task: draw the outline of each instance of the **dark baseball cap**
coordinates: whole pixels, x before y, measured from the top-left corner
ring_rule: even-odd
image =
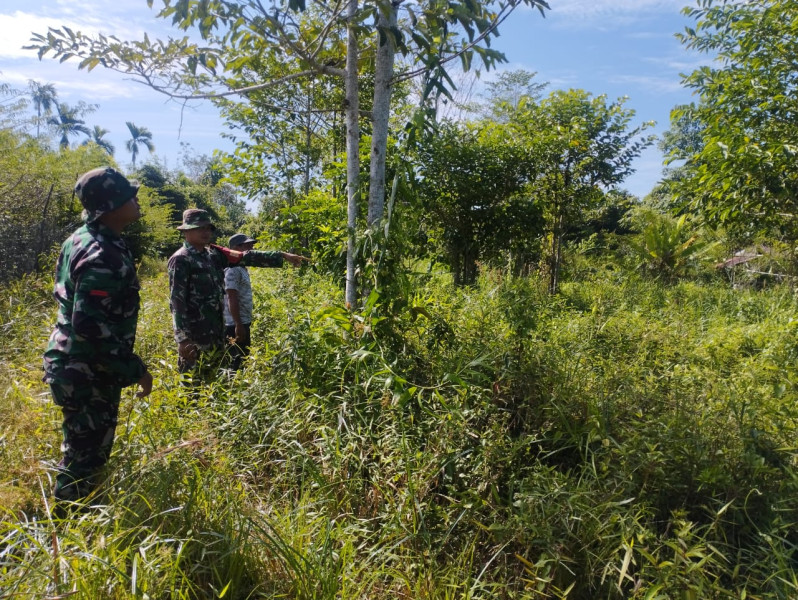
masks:
[[[256,240],[242,233],[237,233],[230,237],[228,242],[228,246],[232,248],[239,245],[247,243],[255,243]]]

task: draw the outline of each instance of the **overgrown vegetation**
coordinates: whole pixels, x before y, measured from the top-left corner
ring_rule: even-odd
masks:
[[[39,380],[38,366],[52,311],[47,281],[29,278],[3,292],[2,449],[0,454],[3,545],[0,589],[25,598],[74,591],[82,598],[174,597],[417,598],[738,598],[790,598],[797,592],[794,570],[796,393],[795,296],[788,286],[759,291],[733,291],[724,283],[664,285],[606,265],[585,281],[565,283],[560,296],[549,296],[543,279],[505,279],[498,271],[472,288],[453,288],[441,274],[421,280],[406,310],[388,315],[376,293],[361,314],[343,311],[340,291],[312,272],[256,272],[256,345],[247,368],[232,378],[222,377],[193,400],[181,393],[175,372],[163,272],[145,280],[138,347],[156,374],[156,391],[144,402],[125,394],[115,452],[95,508],[62,524],[47,518],[51,468],[58,455],[58,415]],[[58,533],[59,554],[53,555],[52,532]]]
[[[795,49],[785,34],[797,9],[787,2],[704,0],[687,14],[703,19],[681,39],[690,47],[718,53],[725,61],[718,69],[701,68],[684,80],[702,93],[695,105],[679,107],[661,145],[677,164],[643,203],[619,188],[635,157],[652,141],[623,104],[578,89],[544,94],[529,72],[508,72],[496,78],[486,105],[467,107],[479,120],[439,123],[431,98],[450,94],[437,70],[429,72],[417,106],[407,83],[378,111],[386,123],[357,116],[358,81],[328,86],[257,47],[252,35],[174,64],[175,85],[209,83],[196,67],[215,75],[216,58],[235,59],[242,86],[286,74],[281,87],[258,89],[246,103],[220,102],[240,141],[234,157],[184,159],[185,171],[169,171],[153,160],[137,169],[144,217],[126,236],[140,263],[143,287],[137,349],[156,377],[154,393],[142,401],[125,391],[116,445],[103,483],[87,511],[54,523],[48,507],[58,450],[60,417],[40,379],[41,352],[54,317],[49,274],[53,247],[77,222],[80,209],[68,191],[79,172],[110,161],[98,127],[87,147],[69,146],[90,107],[56,106],[53,86],[31,83],[32,116],[22,93],[0,85],[12,102],[0,110],[0,233],[5,232],[0,294],[0,598],[351,598],[788,599],[798,596],[798,544],[796,274],[792,129],[762,115],[789,115]],[[222,374],[192,395],[178,384],[163,260],[179,242],[171,226],[192,205],[210,210],[222,237],[242,227],[262,243],[313,255],[312,269],[252,272],[256,299],[253,352],[244,371]],[[41,52],[80,52],[125,71],[128,59],[66,29],[38,37]],[[240,2],[216,3],[229,12],[207,16],[204,3],[165,3],[162,14],[186,29],[202,16],[201,35],[240,10]],[[368,207],[345,191],[367,177],[357,118],[361,118],[389,175],[371,172]],[[132,60],[133,72],[194,49],[145,41],[146,61]],[[225,176],[262,205],[260,215],[250,217]],[[349,118],[320,116],[347,91]],[[382,89],[376,71],[364,76],[363,102]],[[377,54],[404,38],[400,30],[372,48]],[[488,7],[478,2],[452,19],[469,19]],[[319,31],[310,10],[297,31]],[[504,58],[475,46],[488,65]],[[423,47],[438,27],[412,37]],[[277,40],[284,25],[264,20]],[[376,28],[397,9],[385,7]],[[338,34],[327,50],[341,52]],[[396,119],[384,140],[388,114]],[[305,5],[288,2],[286,15]]]

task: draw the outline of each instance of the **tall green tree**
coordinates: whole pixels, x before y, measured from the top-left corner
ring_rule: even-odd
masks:
[[[85,111],[80,105],[76,107],[71,107],[65,103],[56,103],[56,114],[49,118],[47,122],[54,130],[59,142],[59,146],[63,149],[69,148],[71,138],[81,134],[88,136],[92,134],[81,117]]]
[[[697,69],[683,79],[683,83],[697,93],[699,100],[694,108],[676,110],[676,116],[689,114],[702,124],[701,145],[689,158],[687,176],[677,190],[681,201],[713,223],[741,223],[752,229],[766,226],[786,218],[794,221],[798,210],[798,120],[798,97],[795,92],[798,57],[798,4],[791,0],[702,0],[697,7],[684,9],[684,14],[696,20],[696,25],[685,30],[679,37],[686,47],[706,54],[713,62]]]
[[[59,58],[79,57],[81,68],[93,68],[99,65],[119,71],[174,98],[206,98],[249,93],[291,79],[313,76],[338,77],[344,81],[345,99],[348,245],[346,302],[353,306],[357,295],[354,259],[360,188],[360,118],[358,84],[363,69],[374,65],[374,96],[370,118],[372,142],[368,218],[370,226],[382,220],[385,195],[385,168],[388,119],[395,76],[395,56],[398,51],[411,66],[402,73],[403,78],[425,76],[424,96],[446,94],[452,82],[447,72],[451,62],[459,59],[461,68],[469,69],[475,57],[489,68],[505,59],[488,45],[498,33],[498,26],[521,3],[542,10],[548,6],[544,0],[497,0],[493,2],[468,2],[427,0],[405,6],[403,19],[399,19],[400,0],[349,0],[338,4],[318,4],[325,17],[316,28],[302,30],[296,15],[305,9],[305,0],[281,0],[266,6],[258,0],[164,0],[159,15],[183,30],[196,27],[203,40],[202,46],[188,38],[151,41],[146,35],[142,41],[128,43],[101,36],[94,39],[68,28],[52,29],[46,34],[34,34],[33,45],[41,57],[50,52]],[[290,73],[284,77],[242,88],[230,87],[230,75],[240,73],[266,53],[278,53],[291,63]],[[373,51],[361,60],[359,39],[372,39]],[[331,40],[347,40],[331,48]]]
[[[665,161],[668,166],[664,171],[662,180],[656,184],[650,193],[645,199],[647,203],[663,212],[682,212],[685,208],[676,201],[684,180],[690,177],[695,164],[696,155],[703,149],[703,136],[705,127],[696,114],[696,108],[695,104],[680,105],[674,108],[671,114],[671,124],[669,130],[663,133],[657,147],[665,154]]]
[[[504,252],[524,253],[532,247],[541,230],[540,213],[533,198],[523,192],[533,166],[526,158],[526,149],[516,143],[506,127],[487,122],[472,125],[443,122],[420,148],[417,160],[419,203],[418,212],[423,214],[422,223],[431,242],[439,246],[449,265],[456,285],[471,285],[476,281],[478,261],[494,258]]]
[[[8,130],[9,132],[24,133],[28,131],[31,123],[27,113],[29,107],[29,103],[25,97],[26,93],[21,90],[15,88],[3,82],[0,86],[0,130]]]
[[[40,128],[43,118],[49,117],[57,102],[57,93],[54,85],[50,83],[44,84],[30,79],[29,84],[30,93],[32,101],[37,112],[36,127],[36,135],[39,136],[40,132]]]
[[[653,124],[631,125],[635,112],[624,107],[624,99],[608,103],[606,96],[594,96],[583,90],[554,91],[539,103],[522,102],[511,123],[516,133],[516,139],[528,149],[527,160],[534,162],[536,175],[530,184],[530,191],[544,207],[548,234],[548,260],[549,292],[556,293],[558,289],[564,237],[568,229],[582,213],[595,207],[604,199],[606,192],[612,189],[633,172],[632,161],[654,141],[654,136],[644,136],[642,132]]]
[[[140,127],[127,120],[126,124],[132,137],[126,141],[126,148],[131,154],[133,167],[135,170],[136,160],[142,146],[150,152],[154,151],[155,147],[152,141],[152,133],[145,127]]]
[[[306,195],[313,189],[324,185],[323,177],[324,169],[339,160],[344,148],[343,116],[344,88],[337,78],[308,77],[292,80],[251,93],[247,103],[225,99],[218,102],[231,130],[229,137],[236,141],[236,150],[226,161],[230,167],[231,180],[253,197],[274,204],[292,205],[300,195]],[[284,66],[272,56],[266,56],[257,65],[258,71],[239,75],[240,85],[285,74]],[[361,91],[361,102],[365,99]]]
[[[522,102],[538,101],[548,84],[544,82],[538,82],[534,80],[537,73],[521,69],[499,72],[494,79],[485,83],[485,92],[486,102],[480,106],[478,112],[485,118],[505,124],[519,108]]]
[[[90,133],[90,138],[85,141],[84,145],[92,142],[104,150],[109,156],[113,156],[115,149],[114,145],[108,140],[105,137],[110,131],[100,126],[95,125]]]

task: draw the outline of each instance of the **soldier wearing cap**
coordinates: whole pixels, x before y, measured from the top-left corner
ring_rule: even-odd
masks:
[[[246,266],[240,265],[235,265],[225,269],[224,275],[225,299],[224,309],[225,337],[234,341],[230,351],[232,359],[231,366],[234,370],[238,370],[244,357],[248,355],[251,342],[251,327],[253,307],[253,300],[250,276]],[[237,233],[229,238],[228,247],[237,251],[246,252],[252,249],[256,241],[243,233]]]
[[[242,252],[219,246],[210,243],[215,228],[207,211],[195,208],[184,211],[182,224],[176,228],[183,233],[184,245],[169,258],[168,265],[170,292],[170,307],[173,317],[174,336],[178,346],[178,368],[181,373],[188,373],[194,370],[201,352],[223,351],[225,344],[225,333],[223,316],[224,296],[224,269],[233,265],[264,267],[279,267],[286,261],[295,266],[308,259],[298,255],[276,251],[250,251]]]
[[[56,514],[63,514],[69,503],[85,500],[97,484],[97,476],[109,458],[113,443],[122,388],[136,384],[141,387],[136,397],[146,397],[152,390],[152,378],[143,362],[133,351],[139,310],[139,284],[132,255],[120,236],[123,229],[141,217],[137,199],[138,187],[113,168],[105,167],[92,170],[79,177],[74,191],[84,208],[84,223],[62,245],[56,267],[54,296],[58,304],[57,322],[44,355],[44,381],[49,383],[54,401],[62,410],[63,455],[55,483]]]

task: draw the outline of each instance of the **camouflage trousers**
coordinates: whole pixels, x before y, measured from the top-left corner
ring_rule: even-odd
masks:
[[[97,485],[97,477],[110,456],[115,434],[122,387],[99,385],[90,382],[82,385],[51,383],[50,387],[55,404],[61,407],[63,416],[62,429],[63,436],[62,457],[56,478],[55,497],[58,502],[73,502],[85,499]]]

